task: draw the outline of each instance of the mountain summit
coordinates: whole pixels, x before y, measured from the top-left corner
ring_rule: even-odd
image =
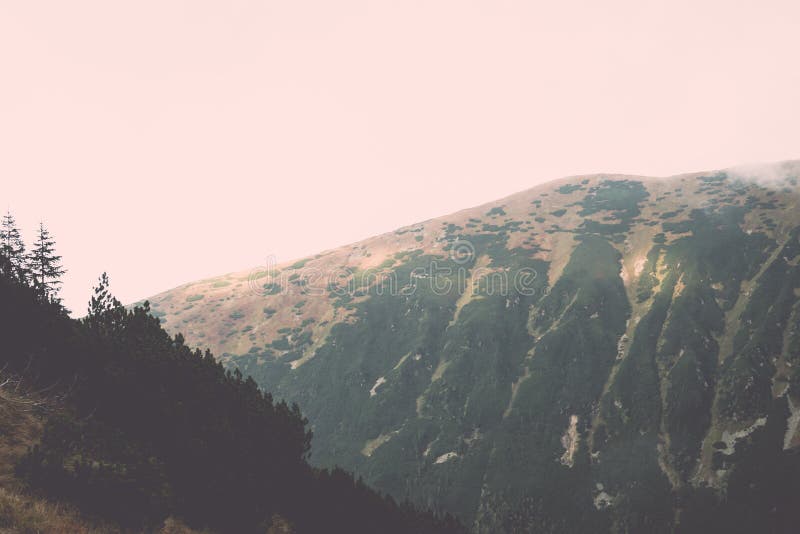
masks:
[[[780,532],[797,522],[800,471],[800,161],[662,178],[602,174],[561,179],[479,207],[413,225],[289,264],[262,267],[184,285],[151,298],[152,311],[169,331],[183,333],[189,345],[211,348],[228,367],[240,369],[277,397],[298,403],[314,429],[313,463],[352,469],[374,488],[459,517],[477,532],[584,531],[670,532],[700,529],[763,530],[765,524]]]

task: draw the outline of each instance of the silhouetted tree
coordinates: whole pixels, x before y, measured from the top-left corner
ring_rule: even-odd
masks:
[[[113,331],[116,325],[120,323],[125,318],[124,309],[120,301],[115,298],[110,292],[109,287],[110,283],[107,273],[104,272],[99,278],[98,283],[90,300],[87,312],[88,312],[84,322],[88,327],[99,330],[107,334]]]
[[[61,263],[61,257],[55,254],[55,241],[43,223],[40,223],[36,241],[30,255],[28,264],[32,279],[34,288],[40,299],[58,301],[57,294],[62,283],[61,278],[65,272]]]
[[[94,293],[91,298],[88,311],[88,316],[99,316],[106,312],[119,308],[123,305],[111,294],[109,289],[110,283],[107,273],[103,272],[99,278],[98,285],[93,288]]]
[[[3,216],[0,225],[0,252],[8,261],[5,268],[11,271],[3,273],[22,282],[27,282],[28,277],[27,258],[25,252],[25,246],[14,218],[10,211]]]

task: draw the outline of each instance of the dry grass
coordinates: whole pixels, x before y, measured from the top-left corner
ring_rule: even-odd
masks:
[[[74,510],[59,504],[54,504],[5,489],[0,487],[0,533],[30,534],[39,533],[60,533],[81,534],[118,532],[118,530],[105,527],[100,528],[92,526],[80,517]]]
[[[293,534],[296,532],[291,525],[287,520],[280,516],[276,514],[271,519],[271,523],[267,529],[266,534]]]
[[[211,531],[204,530],[200,531],[190,528],[178,519],[171,517],[167,519],[158,534],[211,534]]]
[[[91,522],[84,518],[76,511],[70,507],[58,503],[54,503],[8,490],[0,487],[0,534],[43,534],[48,533],[71,534],[121,534],[125,531],[113,525]],[[194,530],[175,518],[168,518],[157,532],[161,534],[205,534],[210,532]],[[275,530],[280,533],[292,531]]]

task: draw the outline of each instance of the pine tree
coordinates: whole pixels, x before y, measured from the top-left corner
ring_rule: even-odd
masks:
[[[122,306],[120,302],[111,294],[109,289],[110,283],[107,273],[103,272],[99,278],[97,286],[93,288],[94,293],[91,298],[89,305],[88,312],[88,317],[99,317],[105,313],[116,309]]]
[[[94,292],[89,303],[88,312],[84,321],[88,326],[108,333],[112,331],[115,326],[122,323],[125,317],[125,310],[120,301],[115,298],[110,292],[109,288],[110,284],[107,273],[103,272],[99,279],[98,284],[94,289]]]
[[[8,261],[6,269],[11,271],[2,273],[23,282],[27,282],[28,277],[27,262],[27,258],[25,252],[25,246],[13,216],[9,210],[2,218],[2,223],[0,223],[0,255],[4,256]]]
[[[61,256],[55,255],[55,241],[42,222],[41,222],[33,251],[29,256],[29,267],[34,289],[43,300],[51,300],[58,301],[56,296],[62,283],[61,276],[66,272],[61,265]]]

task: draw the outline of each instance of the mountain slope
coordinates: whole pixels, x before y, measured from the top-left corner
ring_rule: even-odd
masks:
[[[789,162],[762,169],[720,171],[660,179],[612,175],[567,178],[492,203],[415,225],[291,264],[237,273],[189,284],[152,298],[153,310],[171,331],[184,333],[189,344],[212,347],[227,365],[240,369],[278,397],[298,403],[313,425],[315,463],[352,468],[374,487],[437,509],[454,512],[480,532],[693,530],[703,525],[736,530],[769,522],[779,531],[798,519],[791,511],[800,478],[798,454],[800,413],[800,212],[799,163]]]

